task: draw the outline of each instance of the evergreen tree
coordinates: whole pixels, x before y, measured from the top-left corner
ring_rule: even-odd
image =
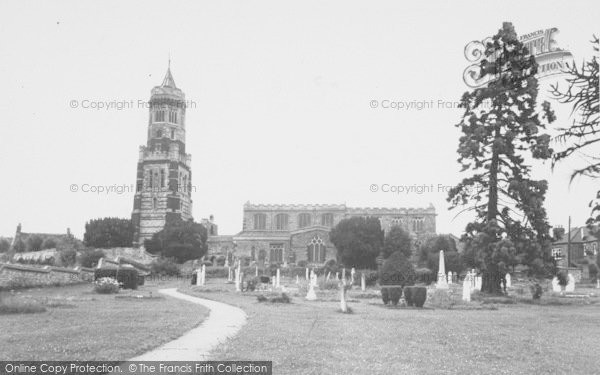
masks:
[[[550,243],[549,226],[543,204],[547,187],[546,180],[535,180],[531,178],[531,168],[525,161],[525,156],[543,160],[551,158],[552,150],[549,146],[550,136],[541,132],[555,118],[548,102],[543,103],[541,112],[536,110],[538,83],[535,76],[538,67],[534,58],[519,40],[511,22],[504,25],[486,46],[485,57],[481,63],[481,76],[493,75],[494,79],[485,86],[464,94],[460,104],[465,110],[462,120],[457,125],[462,132],[459,143],[458,153],[463,172],[470,171],[471,175],[449,191],[448,199],[452,208],[467,206],[463,211],[471,210],[475,212],[475,220],[467,225],[463,237],[466,247],[476,253],[473,258],[483,274],[482,292],[500,293],[500,281],[504,276],[507,248],[500,243],[506,237],[511,240],[514,248],[514,260],[530,266],[531,273],[540,273],[547,269],[545,265],[553,260],[546,251]]]
[[[337,249],[338,253],[338,260],[346,267],[367,268],[372,269],[376,268],[376,258],[381,253],[383,246],[384,235],[378,218],[372,217],[353,217],[341,221],[332,229],[329,235],[331,241]]]

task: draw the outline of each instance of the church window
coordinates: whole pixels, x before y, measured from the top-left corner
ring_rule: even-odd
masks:
[[[314,263],[319,262],[324,262],[326,257],[326,249],[325,245],[323,241],[318,235],[312,238],[307,247],[307,256],[308,262]]]
[[[171,129],[171,139],[175,139],[175,130],[173,129]]]
[[[158,205],[158,201],[156,197],[154,197],[153,200],[153,210],[156,210]]]
[[[303,213],[298,215],[298,227],[301,228],[307,227],[311,225],[311,218],[310,214],[306,213]]]
[[[280,213],[275,216],[276,230],[288,230],[288,224],[289,218],[287,214]]]
[[[269,261],[272,263],[282,263],[283,261],[283,244],[278,243],[280,244],[270,244],[270,254]]]
[[[177,123],[177,112],[173,111],[170,111],[169,114],[169,122],[173,123]]]
[[[164,122],[165,120],[165,112],[163,111],[156,111],[155,114],[155,122]]]
[[[254,229],[257,230],[262,230],[266,229],[266,214],[260,213],[254,215]]]
[[[332,227],[333,225],[333,214],[329,213],[323,213],[321,217],[321,225],[323,226]]]
[[[164,169],[161,169],[160,173],[161,183],[161,187],[165,188],[164,187],[166,186],[165,171]]]
[[[560,248],[553,248],[551,252],[554,259],[561,259],[562,257],[562,249]]]

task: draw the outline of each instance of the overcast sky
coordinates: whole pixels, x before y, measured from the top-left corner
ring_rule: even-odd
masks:
[[[442,108],[458,99],[467,88],[461,76],[468,63],[463,54],[466,43],[495,34],[505,20],[513,22],[519,35],[557,26],[559,46],[570,50],[578,62],[593,55],[589,39],[598,31],[599,1],[460,1],[295,1],[102,1],[1,1],[0,6],[0,53],[2,131],[0,137],[1,194],[0,235],[12,236],[19,221],[26,232],[64,232],[69,226],[76,235],[82,237],[86,220],[105,216],[130,217],[134,193],[82,193],[82,186],[134,185],[139,146],[146,143],[148,112],[143,103],[149,99],[151,87],[161,84],[170,57],[174,80],[187,95],[187,149],[192,155],[194,215],[196,221],[213,213],[223,235],[241,231],[243,203],[340,203],[360,207],[424,207],[431,203],[438,209],[437,232],[460,234],[469,218],[447,210],[445,187],[462,180],[456,160],[461,109]],[[568,181],[575,159],[552,172],[549,163],[536,165],[535,175],[551,182],[546,205],[552,225],[565,225],[570,214],[574,225],[582,225],[590,212],[586,205],[599,187],[590,180]],[[433,108],[400,110],[370,107],[373,100],[434,102]],[[382,185],[433,185],[433,191],[397,194],[381,191]],[[553,102],[558,114],[557,126],[569,124],[569,107]],[[127,108],[94,109],[81,107],[97,102],[127,103]],[[378,192],[369,191],[372,183],[380,187]],[[69,191],[75,183],[79,192]]]

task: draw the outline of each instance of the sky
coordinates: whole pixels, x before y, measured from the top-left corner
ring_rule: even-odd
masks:
[[[577,63],[592,56],[590,38],[599,34],[600,1],[526,1],[428,1],[408,3],[395,1],[146,1],[0,1],[0,73],[3,77],[0,104],[3,121],[0,139],[0,236],[12,236],[19,222],[25,232],[64,233],[68,227],[81,238],[86,220],[101,217],[131,217],[138,148],[146,142],[148,110],[145,104],[152,88],[162,82],[170,58],[173,77],[187,97],[187,150],[192,156],[193,214],[196,221],[214,214],[221,235],[241,231],[243,203],[343,203],[353,207],[426,207],[431,203],[437,208],[437,232],[460,234],[470,217],[448,209],[446,189],[465,177],[456,161],[459,131],[455,126],[463,112],[454,105],[468,88],[462,80],[463,71],[469,64],[464,55],[465,44],[494,35],[505,20],[513,23],[519,35],[557,26],[559,47],[570,50]],[[534,165],[534,176],[550,181],[546,207],[551,225],[566,225],[570,215],[574,225],[582,225],[589,214],[588,203],[600,187],[591,179],[568,180],[572,169],[582,163],[577,156],[552,170],[549,162]],[[570,107],[551,100],[544,81],[539,100],[550,100],[559,117],[551,129],[570,124]],[[415,103],[407,109],[384,108],[392,102]],[[434,103],[418,110],[417,104]]]

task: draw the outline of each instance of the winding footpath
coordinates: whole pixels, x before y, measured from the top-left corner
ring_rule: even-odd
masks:
[[[198,361],[207,360],[210,350],[236,335],[241,328],[246,322],[246,315],[244,311],[238,308],[222,303],[192,296],[178,292],[175,288],[171,289],[161,289],[158,293],[201,305],[210,310],[208,317],[197,327],[190,330],[182,336],[159,347],[129,360],[130,361]]]

